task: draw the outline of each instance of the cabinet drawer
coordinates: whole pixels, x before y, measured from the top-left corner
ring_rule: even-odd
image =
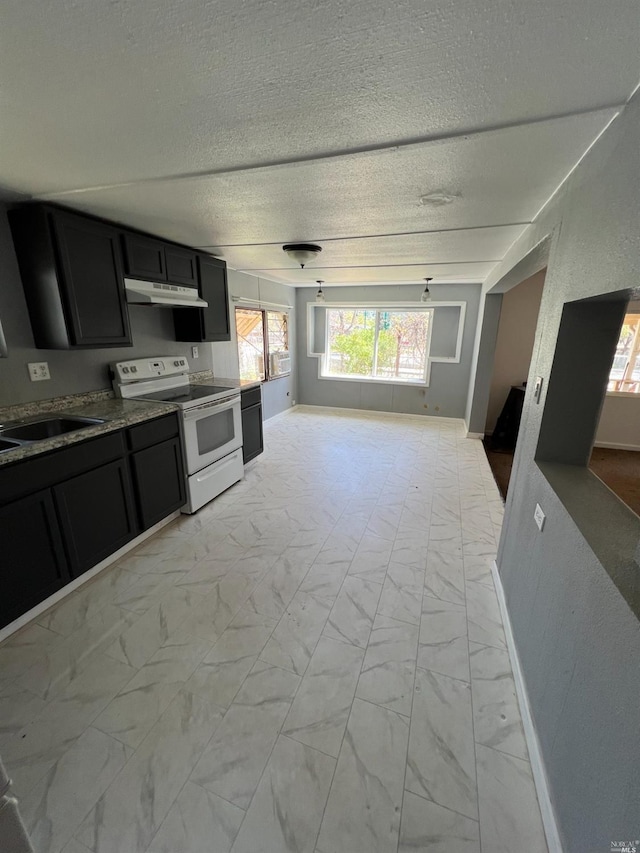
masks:
[[[179,435],[179,422],[176,414],[169,414],[130,428],[128,430],[128,446],[131,451],[136,451],[164,441]]]
[[[261,403],[261,386],[259,386],[241,390],[241,408],[244,409],[257,404]]]
[[[123,432],[119,430],[112,433],[82,442],[67,448],[52,451],[11,465],[3,466],[0,470],[0,505],[7,503],[55,484],[113,460],[123,457],[125,453]]]

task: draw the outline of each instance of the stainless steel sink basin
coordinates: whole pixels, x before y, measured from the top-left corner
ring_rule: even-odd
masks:
[[[7,440],[0,438],[0,453],[10,450],[14,449],[20,446],[20,442]]]
[[[18,442],[31,442],[45,439],[61,435],[91,426],[106,422],[101,419],[77,417],[70,416],[68,417],[55,417],[37,420],[38,421],[11,426],[0,429],[0,441],[7,439],[14,439]]]

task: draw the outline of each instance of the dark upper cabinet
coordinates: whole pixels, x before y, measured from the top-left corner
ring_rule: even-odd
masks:
[[[174,320],[176,340],[181,341],[206,342],[231,341],[226,262],[201,253],[198,258],[200,296],[208,303],[208,308],[174,308]]]
[[[167,245],[165,249],[167,276],[168,281],[173,283],[180,284],[187,286],[198,287],[197,256],[195,252],[175,246]]]
[[[28,205],[9,212],[9,219],[27,302],[36,347],[48,349],[91,348],[132,345],[123,280],[123,267],[118,230],[106,223],[42,205]]]
[[[243,460],[245,464],[261,454],[264,449],[261,392],[261,386],[243,389],[241,393],[241,410],[243,441]]]
[[[126,459],[122,458],[82,474],[54,487],[53,491],[69,560],[71,574],[74,578],[91,568],[132,539],[138,533]]]
[[[162,242],[146,236],[128,232],[123,235],[126,274],[131,276],[159,281],[167,281],[167,272],[165,256],[165,248]]]
[[[0,626],[4,626],[55,592],[69,581],[69,573],[51,492],[47,489],[0,508],[0,548],[2,567],[2,594],[0,598]]]
[[[126,275],[142,279],[179,284],[185,286],[198,287],[197,261],[197,254],[192,250],[160,241],[145,235],[129,232],[124,232],[123,237]]]

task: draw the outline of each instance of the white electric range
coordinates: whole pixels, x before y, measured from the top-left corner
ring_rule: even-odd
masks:
[[[182,441],[187,470],[187,502],[182,512],[193,513],[243,477],[242,436],[240,397],[240,386],[234,387],[189,383],[187,358],[177,356],[138,359],[111,364],[114,391],[119,398],[148,400],[173,403],[180,408]]]

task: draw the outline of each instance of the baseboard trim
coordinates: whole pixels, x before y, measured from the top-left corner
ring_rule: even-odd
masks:
[[[494,561],[491,568],[498,601],[502,617],[507,645],[513,671],[516,690],[518,698],[534,781],[540,808],[549,853],[563,853],[555,815],[552,803],[543,759],[537,734],[531,713],[527,690],[518,655],[503,588],[496,562]]]
[[[593,446],[597,448],[619,450],[636,451],[640,451],[640,445],[618,443],[606,442],[600,442],[596,441]]]
[[[263,427],[267,426],[275,420],[279,419],[289,414],[299,407],[296,403],[290,407],[279,412],[273,415],[269,418],[263,421]]]
[[[60,601],[92,579],[106,568],[112,565],[128,553],[137,547],[168,524],[180,516],[180,511],[176,511],[147,530],[89,570],[66,585],[12,622],[0,629],[0,643],[29,623],[35,620]]]
[[[467,432],[466,434],[466,438],[471,439],[477,440],[481,440],[484,439],[485,435],[484,433],[478,432]]]
[[[295,407],[300,411],[313,411],[318,412],[323,411],[330,412],[345,413],[355,415],[373,415],[392,418],[404,418],[418,421],[441,422],[455,423],[463,427],[466,426],[463,418],[457,418],[445,416],[437,416],[398,412],[381,411],[365,409],[341,407],[323,406],[312,404],[299,404]]]

